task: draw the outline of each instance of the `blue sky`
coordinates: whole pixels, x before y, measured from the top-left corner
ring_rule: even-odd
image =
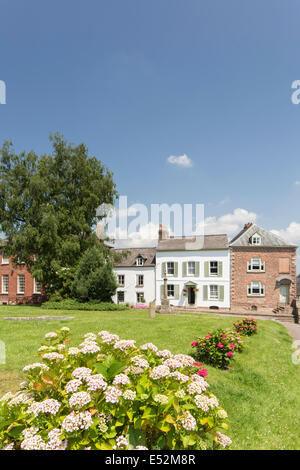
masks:
[[[5,81],[7,88],[7,105],[0,105],[0,141],[13,140],[17,151],[33,149],[39,153],[50,151],[48,133],[58,131],[74,143],[85,142],[91,154],[98,156],[114,173],[119,193],[128,196],[129,203],[205,203],[205,217],[216,217],[215,223],[226,230],[226,222],[242,224],[248,213],[233,212],[239,208],[249,212],[258,223],[268,229],[274,229],[294,242],[300,243],[300,219],[299,210],[300,176],[299,141],[300,129],[300,106],[291,103],[291,83],[300,78],[299,46],[300,42],[299,13],[299,0],[280,1],[200,0],[142,0],[78,1],[2,0],[0,6],[0,79]],[[193,162],[190,167],[168,162],[168,157],[186,155]],[[226,220],[218,218],[228,215]]]

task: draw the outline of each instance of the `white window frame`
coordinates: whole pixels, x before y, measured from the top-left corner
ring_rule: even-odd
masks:
[[[210,261],[209,264],[209,275],[212,276],[218,276],[219,272],[219,265],[218,261]],[[212,263],[216,264],[216,266],[212,266]],[[212,269],[216,270],[216,272],[212,272]]]
[[[23,274],[18,274],[17,279],[17,294],[24,295],[25,293],[25,275]],[[24,280],[24,289],[22,292],[20,289],[20,280],[21,276]]]
[[[117,291],[117,301],[118,305],[120,303],[124,303],[125,301],[125,291]],[[123,294],[123,300],[120,301],[119,298],[119,294]]]
[[[174,276],[175,274],[175,262],[171,261],[168,261],[166,264],[166,274],[170,276]]]
[[[118,274],[118,283],[120,287],[125,286],[125,275],[123,274]],[[123,282],[120,282],[120,278],[123,278]]]
[[[144,265],[144,261],[142,257],[143,256],[138,256],[136,259],[136,265],[138,266],[142,266]]]
[[[2,265],[8,265],[9,263],[9,256],[5,255],[5,253],[6,252],[2,251]]]
[[[4,274],[2,275],[2,279],[1,286],[2,294],[8,294],[9,284],[9,276],[8,274]],[[4,278],[7,279],[7,288],[5,291],[4,286]]]
[[[264,297],[265,295],[265,285],[260,281],[252,281],[247,287],[247,296],[254,297]],[[259,290],[259,292],[253,292],[254,289]]]
[[[249,262],[248,260],[248,264],[247,268],[248,272],[265,272],[265,261],[264,261],[259,257],[253,257]],[[256,269],[254,268],[255,264],[256,266],[260,266]]]
[[[251,245],[255,245],[256,246],[261,245],[261,236],[259,234],[256,234],[252,235],[252,236],[250,240],[251,240]]]
[[[40,281],[37,281],[34,277],[34,294],[41,294],[41,285]]]
[[[136,283],[137,286],[139,287],[143,287],[144,285],[144,275],[142,274],[137,274]],[[142,280],[142,282],[139,281]]]
[[[167,298],[173,298],[171,299],[175,298],[175,285],[173,284],[167,284]],[[170,289],[173,293],[169,294]]]
[[[220,295],[220,291],[219,286],[220,285],[213,284],[209,285],[209,300],[219,300]],[[216,288],[215,289],[216,294],[214,296],[212,293],[212,288]]]
[[[196,274],[196,262],[194,261],[188,261],[187,264],[187,275],[190,276],[195,276]],[[193,266],[192,269],[191,268],[190,270],[191,266]]]
[[[144,299],[145,301],[144,292],[138,292],[136,293],[137,303],[143,303]],[[140,297],[143,299],[139,300],[139,298]]]

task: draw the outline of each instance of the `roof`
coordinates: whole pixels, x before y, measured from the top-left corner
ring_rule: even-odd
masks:
[[[144,258],[144,262],[143,266],[155,266],[155,255],[156,249],[152,247],[153,248],[139,248],[117,249],[113,249],[113,253],[114,252],[119,254],[128,252],[128,255],[122,258],[122,260],[115,263],[115,267],[136,267],[136,259],[139,255]]]
[[[205,250],[224,249],[228,249],[228,240],[227,235],[223,234],[218,235],[205,235],[202,237],[172,237],[158,241],[157,251],[184,251]]]
[[[266,230],[256,224],[252,223],[253,224],[246,224],[244,228],[230,241],[229,245],[233,247],[251,247],[256,249],[262,247],[276,247],[297,248],[297,245],[290,244],[278,236],[273,233]],[[256,233],[260,235],[261,239],[261,245],[251,245],[248,240]]]

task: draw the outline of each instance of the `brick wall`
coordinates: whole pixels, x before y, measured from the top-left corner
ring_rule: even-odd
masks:
[[[45,296],[42,294],[34,294],[34,280],[24,265],[14,266],[9,258],[9,264],[2,264],[2,255],[0,252],[0,304],[26,304],[39,303],[45,300]],[[22,273],[25,277],[25,290],[24,294],[18,294],[17,289],[18,275]],[[8,294],[2,293],[2,275],[8,275]]]
[[[259,310],[271,310],[277,307],[280,301],[280,295],[279,297],[280,287],[276,282],[276,278],[287,276],[293,279],[290,285],[290,303],[295,299],[296,293],[296,249],[278,248],[269,248],[257,247],[253,248],[231,247],[231,309],[241,307],[251,309],[251,305],[256,305]],[[257,296],[248,296],[247,286],[252,281],[261,281],[265,286],[265,296],[261,297]],[[265,272],[247,272],[248,261],[256,257],[260,257],[265,263]],[[282,259],[289,259],[289,273],[280,273],[280,267],[287,265]]]

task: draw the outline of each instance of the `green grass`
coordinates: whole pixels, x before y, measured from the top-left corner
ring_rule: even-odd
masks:
[[[228,413],[231,427],[228,433],[233,441],[232,449],[300,449],[300,437],[298,431],[300,427],[300,367],[293,364],[291,358],[293,350],[291,348],[292,340],[284,326],[272,321],[258,321],[259,334],[245,339],[246,347],[243,353],[237,355],[230,370],[223,371],[207,366],[210,387]],[[176,353],[191,353],[190,343],[198,336],[207,333],[210,329],[231,327],[236,318],[213,315],[182,314],[178,315],[157,315],[155,319],[149,319],[147,311],[107,312],[58,311],[44,310],[38,307],[18,307],[0,306],[0,339],[6,343],[6,364],[0,367],[0,395],[9,390],[15,390],[22,379],[21,371],[23,366],[36,360],[36,352],[42,338],[46,332],[60,328],[64,325],[69,326],[72,332],[72,343],[76,344],[87,331],[97,332],[104,329],[117,334],[126,339],[135,339],[138,344],[151,341],[160,348],[167,348]],[[56,320],[37,322],[19,322],[2,320],[6,316],[39,316],[42,315],[76,317],[67,321]]]

